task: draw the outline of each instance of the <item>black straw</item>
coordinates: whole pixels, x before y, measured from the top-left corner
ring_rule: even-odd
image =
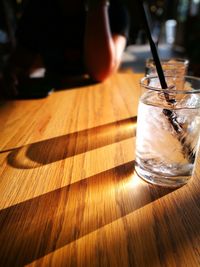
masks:
[[[166,89],[167,87],[167,83],[166,83],[162,67],[160,61],[157,51],[156,45],[155,44],[152,38],[148,23],[146,16],[146,15],[143,4],[143,0],[138,0],[138,4],[142,18],[143,25],[145,29],[146,35],[147,33],[147,38],[148,38],[152,54],[156,67],[156,68],[160,82],[162,89]]]
[[[139,10],[141,15],[144,28],[148,38],[152,54],[156,67],[156,68],[160,82],[162,89],[166,89],[167,87],[167,83],[166,83],[163,71],[157,51],[156,45],[155,44],[152,38],[145,12],[143,4],[143,0],[138,0],[138,4]],[[182,150],[184,154],[187,158],[189,162],[193,163],[195,154],[194,156],[192,149],[191,149],[189,144],[186,144],[184,136],[184,134],[182,126],[178,123],[176,114],[173,110],[163,109],[163,113],[168,119],[173,128],[177,134],[178,139],[182,145]],[[166,93],[164,93],[167,102],[169,102],[173,103],[175,100],[173,99],[169,100],[169,95]]]

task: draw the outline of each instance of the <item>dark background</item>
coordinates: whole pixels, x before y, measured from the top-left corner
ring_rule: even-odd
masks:
[[[165,22],[169,19],[175,19],[177,22],[175,42],[170,47],[172,54],[177,55],[180,57],[187,57],[190,61],[190,74],[200,76],[200,51],[199,47],[200,41],[200,3],[195,3],[198,1],[190,0],[148,0],[143,1],[145,6],[147,16],[154,40],[160,45],[165,44],[166,43],[165,32]],[[2,75],[3,70],[9,59],[9,57],[16,44],[15,35],[17,26],[27,0],[0,0],[0,80]],[[126,5],[130,15],[130,28],[128,46],[140,46],[148,45],[148,41],[141,25],[140,17],[136,5],[137,1],[133,0],[122,0]]]

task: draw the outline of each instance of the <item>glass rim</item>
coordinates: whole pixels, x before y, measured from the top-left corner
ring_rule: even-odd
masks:
[[[197,89],[193,89],[192,87],[189,91],[188,89],[184,90],[178,90],[174,87],[176,86],[175,84],[171,85],[165,89],[152,86],[153,85],[147,85],[146,86],[145,81],[152,79],[158,79],[159,81],[159,77],[157,76],[146,76],[140,79],[140,86],[141,86],[149,90],[165,93],[183,94],[193,94],[200,93],[200,81],[200,77],[190,76],[186,75],[185,77],[184,75],[184,80],[187,79],[193,81],[198,81],[199,83],[199,88]],[[169,75],[170,76],[164,76],[168,78],[174,77]]]
[[[173,65],[175,63],[179,63],[177,64],[182,63],[184,63],[184,65],[188,65],[189,63],[189,59],[185,58],[171,57],[173,58],[166,58],[160,59],[160,61],[163,65],[164,62],[164,64]],[[147,58],[146,63],[146,64],[150,64],[154,63],[155,65],[154,60],[153,58]],[[177,62],[170,62],[171,60],[175,60]]]

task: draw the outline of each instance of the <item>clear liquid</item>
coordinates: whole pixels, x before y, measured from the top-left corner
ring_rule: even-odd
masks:
[[[171,110],[174,118],[174,122],[178,125],[180,130],[176,131],[167,115],[163,113],[163,106],[159,105],[154,106],[148,102],[148,98],[142,98],[139,104],[137,127],[136,150],[136,170],[139,169],[144,173],[145,171],[151,180],[153,176],[164,177],[164,179],[175,179],[178,177],[186,177],[187,180],[191,175],[193,170],[196,151],[198,146],[198,140],[200,128],[200,118],[199,109],[193,108],[180,108]],[[168,106],[167,110],[171,109]]]

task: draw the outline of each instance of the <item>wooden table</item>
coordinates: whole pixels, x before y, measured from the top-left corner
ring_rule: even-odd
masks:
[[[138,178],[134,171],[134,146],[139,88],[139,79],[142,75],[129,73],[118,73],[103,83],[84,87],[78,87],[55,92],[47,98],[36,100],[20,100],[1,103],[0,110],[0,234],[0,266],[68,266],[104,267],[143,266],[200,266],[200,166],[196,168],[195,176],[187,185],[175,190],[166,189],[150,185]]]

